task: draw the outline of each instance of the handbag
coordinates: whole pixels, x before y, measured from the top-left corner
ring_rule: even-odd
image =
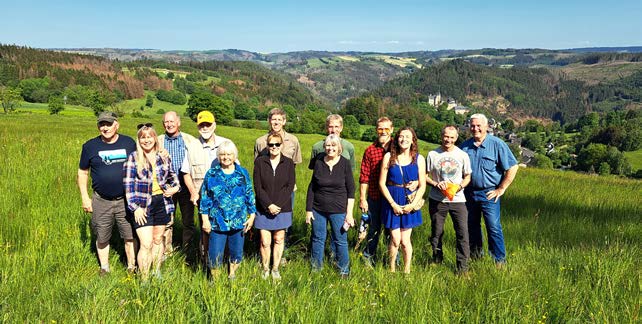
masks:
[[[405,194],[406,198],[406,204],[412,204],[416,197],[417,191],[417,190]],[[413,210],[415,211],[419,211],[423,207],[425,203],[425,200],[422,196],[413,206]],[[402,167],[398,164],[398,166],[400,170],[402,178],[402,182],[404,190],[404,194],[405,193],[407,189]]]

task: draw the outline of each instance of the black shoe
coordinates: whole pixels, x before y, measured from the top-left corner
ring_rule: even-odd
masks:
[[[443,255],[437,254],[435,255],[433,255],[432,263],[435,264],[442,264],[443,262]]]

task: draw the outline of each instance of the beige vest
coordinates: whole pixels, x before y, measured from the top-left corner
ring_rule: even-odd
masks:
[[[184,132],[181,132],[187,151],[186,156],[190,165],[190,175],[192,178],[194,185],[198,192],[200,192],[200,188],[203,182],[205,174],[209,169],[211,165],[207,165],[207,154],[204,150],[200,140]],[[163,149],[165,134],[159,136],[159,143],[161,148]]]

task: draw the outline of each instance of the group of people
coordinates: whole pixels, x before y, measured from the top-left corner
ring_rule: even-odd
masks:
[[[253,227],[260,231],[261,278],[281,279],[280,267],[289,230],[293,221],[294,198],[297,191],[295,167],[302,162],[299,139],[285,131],[286,112],[277,107],[268,114],[270,130],[255,141],[253,177],[239,162],[237,148],[233,142],[215,134],[216,124],[214,114],[202,110],[197,116],[198,139],[181,131],[180,115],[170,110],[163,117],[164,134],[158,135],[151,122],[138,125],[136,140],[118,133],[118,117],[113,112],[103,112],[98,117],[97,125],[100,135],[83,144],[78,173],[78,182],[84,211],[92,213],[91,226],[95,236],[101,276],[109,273],[109,243],[114,222],[125,244],[128,272],[138,271],[144,279],[152,273],[159,277],[163,256],[172,250],[172,228],[176,207],[181,209],[183,230],[182,249],[188,261],[201,261],[215,278],[227,260],[229,278],[234,278],[242,260],[245,234]],[[390,271],[396,271],[399,248],[403,257],[403,272],[410,273],[413,249],[411,241],[412,229],[422,224],[423,195],[429,188],[428,207],[431,220],[431,239],[433,263],[443,262],[442,242],[443,226],[447,213],[451,214],[457,238],[457,272],[467,273],[469,259],[483,257],[481,217],[485,220],[490,252],[498,267],[504,266],[506,255],[500,219],[500,199],[517,173],[517,162],[504,142],[487,133],[488,121],[484,115],[476,114],[471,117],[470,127],[473,137],[457,147],[458,129],[449,125],[442,130],[442,144],[425,158],[418,152],[417,137],[412,127],[404,127],[395,133],[392,121],[384,116],[376,124],[377,138],[364,152],[359,176],[360,194],[359,208],[368,220],[364,257],[371,266],[376,260],[380,234],[387,233]],[[313,171],[306,195],[305,222],[311,226],[311,266],[314,271],[322,270],[329,223],[330,231],[330,253],[341,277],[349,276],[348,230],[355,225],[354,208],[356,187],[353,175],[356,165],[353,145],[341,137],[343,122],[341,116],[333,114],[326,119],[327,137],[313,145],[308,168]],[[198,210],[201,229],[200,240],[197,245],[194,211]],[[87,186],[91,175],[93,196],[89,196]],[[134,231],[140,244],[135,248]]]

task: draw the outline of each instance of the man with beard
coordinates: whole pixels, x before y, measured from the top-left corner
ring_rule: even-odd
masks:
[[[381,219],[381,193],[378,185],[381,168],[381,162],[385,153],[389,152],[390,143],[394,129],[392,121],[387,117],[382,117],[377,120],[376,132],[378,136],[374,143],[367,147],[363,155],[360,172],[360,208],[363,213],[367,213],[369,217],[369,225],[366,237],[366,246],[363,252],[363,256],[368,265],[374,266],[376,258],[376,253],[380,235],[383,229]]]
[[[185,185],[188,189],[190,194],[190,201],[196,206],[199,199],[200,190],[205,175],[215,161],[217,161],[218,148],[221,144],[229,139],[219,136],[215,134],[216,124],[214,115],[208,111],[201,111],[197,116],[197,126],[200,137],[196,143],[187,147],[187,153],[181,167],[180,171],[184,176]],[[204,265],[206,265],[209,240],[209,234],[201,230],[201,237],[199,245],[199,256]]]

